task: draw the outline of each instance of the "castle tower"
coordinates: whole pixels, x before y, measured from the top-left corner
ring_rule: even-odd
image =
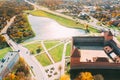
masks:
[[[105,41],[108,41],[113,39],[113,35],[111,31],[107,31],[109,32],[104,32]]]
[[[73,52],[72,50],[71,59],[71,65],[73,65],[79,63],[80,63],[80,56],[81,58],[80,53],[78,49],[79,48],[74,48]]]

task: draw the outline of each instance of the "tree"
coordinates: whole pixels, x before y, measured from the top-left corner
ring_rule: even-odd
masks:
[[[5,36],[0,35],[0,41],[1,43],[6,41],[4,37]]]
[[[11,73],[10,72],[9,78],[12,80],[16,79],[15,78],[15,74]]]
[[[17,69],[16,74],[20,72],[22,72],[27,76],[29,73],[29,69],[27,65],[23,65],[21,66]]]
[[[94,76],[94,80],[104,80],[104,77],[100,74],[98,74]]]
[[[62,67],[63,66],[59,65],[58,70],[60,71],[60,75],[61,77],[61,73]]]
[[[40,53],[41,49],[40,50],[41,46],[38,46],[36,52],[39,53]]]
[[[6,40],[4,36],[0,35],[0,48],[3,48],[8,46],[6,42]]]
[[[14,73],[9,73],[5,78],[4,76],[3,80],[16,80],[16,75]]]
[[[61,76],[60,80],[70,80],[70,76],[65,74]]]
[[[93,77],[91,73],[89,72],[82,72],[78,75],[80,76],[76,76],[78,77],[74,80],[93,80]]]
[[[22,62],[22,65],[25,64],[25,61],[23,57],[20,57],[19,60],[20,65]]]

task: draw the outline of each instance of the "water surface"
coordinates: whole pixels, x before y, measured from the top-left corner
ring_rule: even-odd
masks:
[[[57,39],[66,38],[74,36],[79,36],[85,34],[85,31],[80,29],[76,29],[70,28],[65,27],[59,24],[54,20],[49,18],[41,17],[39,17],[30,15],[29,14],[28,19],[30,23],[32,28],[36,35],[34,38],[29,39],[29,41],[34,40],[50,40]]]

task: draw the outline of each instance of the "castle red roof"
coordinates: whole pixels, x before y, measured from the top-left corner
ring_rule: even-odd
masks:
[[[75,48],[72,52],[71,58],[72,57],[80,57],[80,53],[78,49],[79,48]]]
[[[108,36],[113,36],[112,32],[110,30],[108,33]]]

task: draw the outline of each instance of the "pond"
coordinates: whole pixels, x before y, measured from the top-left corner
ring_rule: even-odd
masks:
[[[68,28],[61,25],[54,20],[49,18],[41,17],[34,16],[30,15],[28,15],[28,19],[32,28],[36,35],[34,38],[29,39],[29,41],[36,40],[51,40],[65,38],[69,38],[73,36],[79,36],[85,34],[85,31],[81,29],[78,29]]]

